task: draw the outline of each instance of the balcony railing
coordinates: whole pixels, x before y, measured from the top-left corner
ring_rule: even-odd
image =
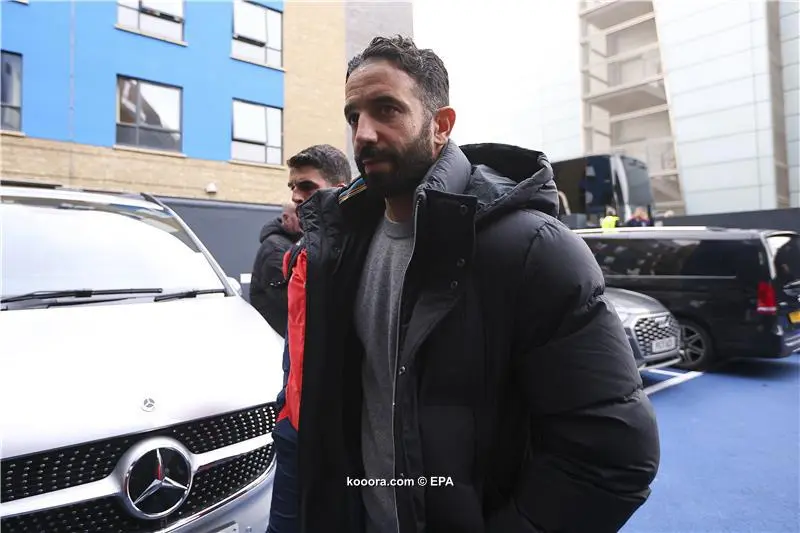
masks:
[[[650,79],[654,77],[659,76],[662,72],[660,57],[655,56],[639,59],[634,59],[622,62],[609,66],[609,82],[610,86],[627,85]]]
[[[653,5],[651,0],[638,0],[634,1],[626,0],[586,0],[580,7],[580,16],[590,24],[596,28],[602,30],[624,23],[629,20],[634,19],[653,12]]]
[[[665,137],[656,139],[650,139],[642,141],[612,146],[613,152],[639,159],[645,162],[651,175],[656,175],[675,172],[677,168],[675,156],[674,141],[673,137]]]
[[[602,5],[617,1],[623,1],[621,0],[583,0],[580,7],[582,11],[589,10]]]
[[[629,85],[658,77],[663,73],[660,52],[657,43],[652,43],[636,51],[622,54],[600,61],[596,61],[586,64],[582,70],[597,80],[607,80],[607,88],[610,89],[619,86]],[[597,83],[592,85],[597,88]],[[591,92],[597,92],[596,88]]]

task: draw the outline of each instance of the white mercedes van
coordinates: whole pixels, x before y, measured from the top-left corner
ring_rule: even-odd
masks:
[[[277,416],[274,403],[282,385],[282,340],[244,299],[200,241],[173,211],[151,196],[103,194],[58,187],[0,186],[0,405],[0,530],[4,533],[79,532],[83,533],[140,532],[264,533],[268,522],[274,466],[271,433]]]

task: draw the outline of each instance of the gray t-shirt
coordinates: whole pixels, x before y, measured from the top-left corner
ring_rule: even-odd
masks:
[[[366,260],[355,304],[355,318],[357,333],[366,350],[362,370],[363,401],[362,408],[362,456],[366,479],[391,480],[394,476],[393,408],[395,365],[396,367],[399,300],[406,269],[411,256],[413,244],[413,220],[406,223],[394,223],[385,218],[374,234]],[[394,487],[366,486],[362,492],[366,513],[366,533],[386,533],[398,530]]]

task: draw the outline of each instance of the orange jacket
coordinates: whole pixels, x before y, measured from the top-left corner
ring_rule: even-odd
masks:
[[[307,253],[304,247],[298,255],[290,277],[287,289],[288,311],[286,340],[289,359],[289,368],[288,377],[285,388],[285,402],[278,416],[278,421],[287,418],[296,431],[299,426],[299,419],[302,384],[303,360],[305,340],[306,311],[306,297],[305,290],[307,259]],[[284,255],[283,266],[284,277],[288,275],[289,260],[291,255],[291,249]]]

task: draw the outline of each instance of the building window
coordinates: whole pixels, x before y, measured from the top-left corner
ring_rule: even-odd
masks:
[[[2,105],[0,110],[2,130],[21,131],[22,93],[22,56],[18,54],[2,51],[0,62],[2,66],[2,76],[0,80],[0,100]]]
[[[235,100],[233,104],[232,138],[231,157],[234,160],[280,165],[283,163],[282,141],[283,133],[283,124],[282,109]]]
[[[182,148],[182,139],[181,126],[182,90],[178,87],[164,85],[126,77],[117,76],[117,113],[116,144],[166,151],[180,152]]]
[[[232,50],[232,55],[237,58],[282,69],[282,13],[244,0],[234,0],[234,20]]]
[[[119,26],[139,31],[148,35],[176,41],[183,41],[184,27],[184,5],[183,0],[117,0],[117,22]]]

